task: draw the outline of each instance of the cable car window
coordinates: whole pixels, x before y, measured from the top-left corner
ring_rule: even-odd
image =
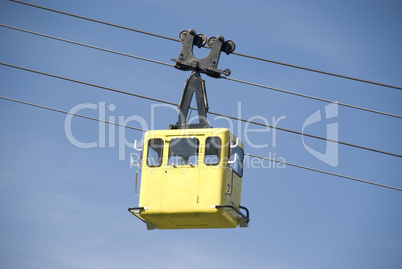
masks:
[[[230,163],[230,166],[236,174],[242,177],[243,171],[243,165],[244,153],[243,149],[238,146],[231,148],[230,153],[231,151],[231,155],[229,159],[231,161],[235,161],[232,163]]]
[[[175,138],[170,140],[169,151],[168,165],[198,165],[198,160],[199,142],[197,138]]]
[[[205,154],[204,163],[207,165],[214,165],[219,164],[220,160],[220,156],[221,140],[219,137],[209,137],[206,139],[205,146]]]
[[[163,144],[164,144],[163,140],[159,138],[155,139],[150,139],[148,142],[148,147],[147,162],[147,166],[152,167],[156,167],[161,165],[162,163]]]

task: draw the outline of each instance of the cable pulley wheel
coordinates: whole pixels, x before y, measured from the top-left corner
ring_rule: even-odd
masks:
[[[222,48],[221,50],[227,54],[228,54],[228,55],[234,51],[236,47],[234,42],[232,40],[228,40],[223,43]]]
[[[206,44],[207,39],[205,35],[203,34],[197,34],[194,38],[194,45],[195,45],[200,48]]]

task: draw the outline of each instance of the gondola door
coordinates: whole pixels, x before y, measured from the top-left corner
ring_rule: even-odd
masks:
[[[201,165],[199,164],[200,146],[200,141],[197,137],[191,136],[178,136],[167,140],[168,153],[167,164],[163,177],[163,181],[161,206],[161,210],[171,215],[171,220],[177,225],[183,225],[191,223],[191,219],[183,218],[182,214],[193,212],[197,205],[198,195],[199,174]]]

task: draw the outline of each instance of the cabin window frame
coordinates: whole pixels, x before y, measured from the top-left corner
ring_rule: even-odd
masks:
[[[159,167],[162,165],[163,161],[164,142],[165,141],[161,138],[152,138],[150,139],[149,139],[147,144],[148,144],[146,160],[146,163],[148,167]],[[157,159],[153,158],[154,159],[158,161],[156,164],[150,164],[149,159],[150,161],[150,149],[151,149],[159,155],[158,156]],[[157,140],[161,141],[160,148],[160,152],[159,152],[152,147],[151,144],[153,140]]]
[[[206,138],[204,148],[205,146],[204,155],[204,164],[210,166],[217,165],[221,162],[221,158],[222,140],[219,136],[211,136]],[[219,145],[214,145],[214,143],[211,144],[214,146],[218,146],[214,148],[218,150],[217,154],[208,154],[207,156],[207,141],[210,139],[218,139],[219,141]],[[213,156],[216,155],[217,157],[217,162],[210,163],[206,163],[206,157],[209,156]]]
[[[230,146],[233,141],[232,140],[229,144],[229,156],[228,160],[231,161],[234,154],[237,154],[236,161],[233,163],[229,163],[228,166],[240,177],[242,177],[244,168],[244,150],[238,145],[232,148]],[[241,154],[241,159],[238,152],[235,152],[239,150]]]
[[[197,166],[199,162],[200,152],[200,142],[198,138],[196,137],[175,137],[170,140],[169,142],[168,161],[167,159],[168,166]],[[188,155],[188,158],[187,163],[183,163],[183,160],[185,160],[182,155],[178,154],[172,155],[172,151],[174,153],[179,152],[177,153],[185,153],[185,149],[179,147],[181,143],[183,143],[182,147],[183,146],[191,146],[195,145],[196,146],[191,149],[194,150],[194,154]],[[171,157],[177,157],[175,156],[179,156],[181,157],[181,161],[182,163],[178,164],[175,163],[171,163]],[[195,157],[194,158],[193,162],[189,161],[191,157]],[[196,140],[196,143],[191,142]],[[182,141],[186,141],[188,142],[180,142]],[[177,148],[172,148],[176,146]]]

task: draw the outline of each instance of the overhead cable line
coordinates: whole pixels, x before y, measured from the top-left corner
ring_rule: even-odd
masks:
[[[224,79],[244,84],[257,87],[289,94],[306,98],[310,99],[324,102],[329,103],[335,103],[335,102],[330,100],[312,96],[294,92],[281,89],[267,86],[250,82],[240,80],[232,78],[226,77],[221,77]],[[402,119],[402,116],[385,112],[380,111],[366,108],[339,102],[336,102],[339,106],[343,106],[346,107],[374,113],[383,115],[397,118]]]
[[[271,159],[266,157],[255,155],[247,153],[243,153],[246,155],[257,158],[261,159],[275,162],[287,165],[304,169],[312,171],[330,175],[339,177],[351,180],[373,185],[381,187],[388,188],[400,191],[402,191],[402,189],[400,188],[392,187],[390,186],[377,183],[356,178],[338,174],[322,170],[320,170],[308,167],[281,161],[275,159]]]
[[[2,24],[0,24],[1,27],[3,27],[19,31],[44,37],[85,47],[115,54],[128,57],[146,61],[167,66],[174,67],[174,65],[150,59],[116,51],[111,50],[99,47],[78,42],[65,39],[44,34],[23,29]],[[279,92],[293,95],[314,100],[320,101],[328,103],[334,103],[334,101],[303,94],[285,90],[245,81],[232,78],[225,77],[221,77],[221,78],[239,83],[262,88]],[[338,105],[360,110],[397,118],[402,118],[402,116],[375,110],[357,106],[351,105],[345,103],[337,102]]]
[[[395,190],[402,191],[402,189],[369,181],[347,176],[342,175],[312,168],[300,165],[290,163],[268,158],[266,157],[256,155],[247,153],[244,154],[252,157],[275,162],[295,167],[325,174],[347,179],[356,181],[381,187]],[[67,114],[92,120],[102,122],[119,126],[139,131],[146,132],[146,130],[141,129],[126,125],[108,121],[103,120],[96,118],[90,117],[83,115],[66,111],[45,106],[27,102],[19,100],[6,97],[0,96],[0,99],[31,106],[40,108],[56,112]]]
[[[327,141],[337,143],[343,145],[361,149],[374,152],[397,157],[402,157],[402,155],[397,154],[370,148],[357,145],[340,141],[338,141],[326,138],[305,133],[287,129],[274,126],[268,125],[253,121],[243,119],[214,112],[209,111],[208,113],[210,114],[228,118],[252,124],[266,127],[283,131],[304,136]],[[26,71],[51,77],[76,83],[98,88],[127,95],[158,102],[168,104],[174,106],[178,106],[178,104],[158,99],[145,96],[124,91],[102,86],[90,83],[72,79],[47,73],[42,72],[26,68],[8,64],[0,62],[0,65],[3,65],[9,67]]]
[[[1,24],[0,25],[2,27],[3,27],[19,31],[44,37],[64,42],[70,43],[76,45],[87,47],[93,49],[94,49],[119,55],[137,59],[146,61],[167,66],[174,67],[174,65],[154,60],[129,54],[111,50],[95,46],[82,43],[57,37],[44,34],[27,30],[7,25]]]
[[[14,99],[1,96],[0,97],[0,98],[6,100],[31,106],[40,108],[48,110],[65,114],[67,114],[83,118],[96,121],[114,125],[131,129],[144,132],[147,131],[142,129],[130,126],[117,123],[100,119],[87,116],[62,110],[57,109],[32,103],[27,102]]]
[[[328,72],[310,68],[285,63],[281,62],[253,56],[242,54],[234,52],[233,54],[240,56],[257,60],[271,63],[289,67],[303,70],[322,74],[350,80],[356,81],[364,83],[371,84],[384,87],[391,88],[399,90],[402,90],[402,87],[395,86],[366,80],[361,79],[343,75]]]
[[[402,87],[395,86],[361,79],[328,72],[310,68],[300,66],[267,59],[234,52],[233,54],[239,56],[261,61],[267,62],[271,63],[299,69],[303,70],[322,74],[336,77],[375,85],[395,89],[402,90]],[[110,23],[103,21],[90,18],[49,8],[20,1],[16,0],[10,0],[10,1],[49,11],[69,16],[102,24],[118,28],[135,32],[152,36],[173,41],[180,42],[180,40],[178,39],[156,34],[149,32],[136,29],[129,27],[119,25]]]
[[[38,71],[31,69],[26,68],[8,64],[0,62],[0,65],[4,65],[5,66],[22,70],[30,72],[47,76],[59,79],[68,81],[93,87],[103,89],[109,91],[115,92],[132,96],[157,102],[161,102],[167,104],[175,106],[178,106],[178,104],[166,101],[163,101],[158,99],[145,96],[132,93],[115,89],[94,84],[77,80],[72,79],[47,73]]]
[[[177,39],[168,37],[151,33],[149,32],[139,30],[128,27],[123,26],[106,22],[77,15],[57,10],[33,4],[15,0],[11,0],[9,1],[14,2],[41,9],[57,13],[74,17],[81,19],[90,21],[110,26],[122,29],[136,32],[152,36],[169,40],[174,41],[176,41],[181,42]]]

